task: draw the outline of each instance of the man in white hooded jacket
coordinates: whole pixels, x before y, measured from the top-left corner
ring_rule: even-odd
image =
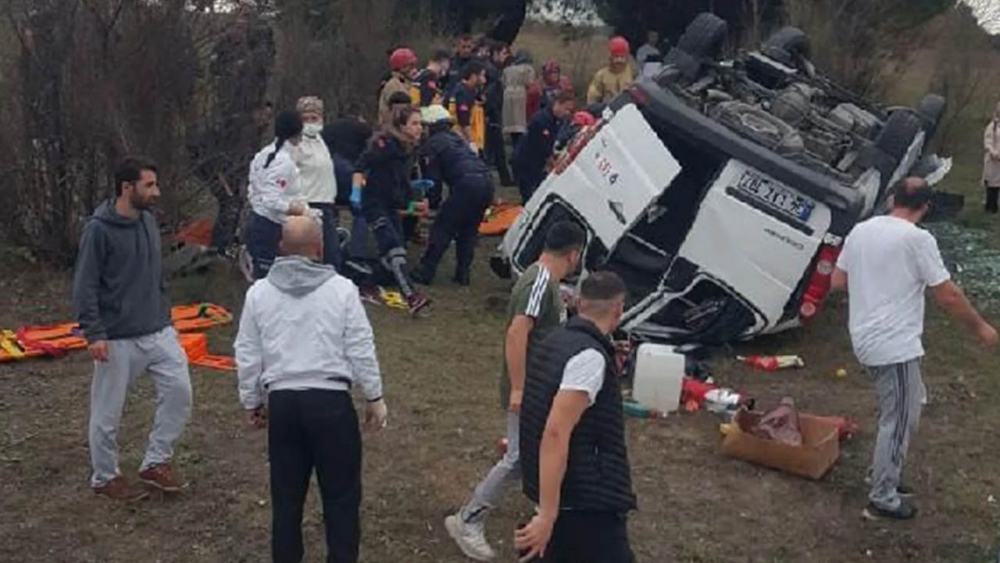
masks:
[[[366,422],[370,427],[383,428],[387,417],[372,330],[353,282],[337,274],[333,267],[319,263],[324,253],[320,223],[309,217],[290,217],[283,225],[281,253],[265,278],[257,281],[247,293],[235,345],[239,394],[249,426],[268,429],[272,507],[272,561],[300,563],[303,556],[301,521],[310,477],[315,467],[322,500],[329,562],[357,562],[360,536],[359,512],[361,497],[361,437],[350,391],[356,383],[367,400]]]

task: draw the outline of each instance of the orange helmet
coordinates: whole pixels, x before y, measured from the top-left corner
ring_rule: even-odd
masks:
[[[391,53],[389,60],[391,69],[396,71],[401,70],[411,65],[416,65],[418,61],[417,57],[411,49],[407,48],[398,48]]]
[[[608,44],[608,50],[612,56],[628,56],[630,51],[630,46],[628,42],[624,37],[616,36],[611,39]]]

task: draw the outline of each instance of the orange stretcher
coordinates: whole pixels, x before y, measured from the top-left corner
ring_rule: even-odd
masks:
[[[509,203],[499,203],[490,207],[484,217],[478,229],[479,234],[483,236],[499,236],[505,234],[515,222],[517,218],[523,210],[522,206]]]
[[[43,326],[27,326],[12,330],[6,329],[0,330],[0,363],[46,356],[53,357],[60,357],[73,350],[86,349],[87,341],[79,333],[77,323],[63,323],[63,324]],[[174,327],[180,333],[194,332],[231,323],[233,318],[230,312],[221,306],[209,303],[177,306],[172,308],[171,315]]]
[[[219,356],[208,354],[207,334],[201,333],[181,333],[179,336],[180,343],[186,354],[190,364],[220,371],[235,371],[236,367],[234,358],[227,356]]]

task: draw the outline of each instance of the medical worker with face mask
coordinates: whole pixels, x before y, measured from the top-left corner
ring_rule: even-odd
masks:
[[[324,104],[320,98],[312,96],[299,98],[296,108],[303,122],[303,133],[301,142],[289,151],[298,169],[301,195],[311,208],[319,212],[322,220],[323,232],[323,262],[340,270],[341,264],[340,242],[337,230],[339,221],[335,203],[338,187],[335,174],[333,159],[325,142],[322,137]]]

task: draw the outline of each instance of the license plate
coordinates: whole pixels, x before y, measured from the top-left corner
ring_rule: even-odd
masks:
[[[749,171],[744,171],[737,182],[736,189],[764,203],[778,211],[804,222],[808,221],[815,207],[815,202],[796,193],[792,190],[776,182]]]

